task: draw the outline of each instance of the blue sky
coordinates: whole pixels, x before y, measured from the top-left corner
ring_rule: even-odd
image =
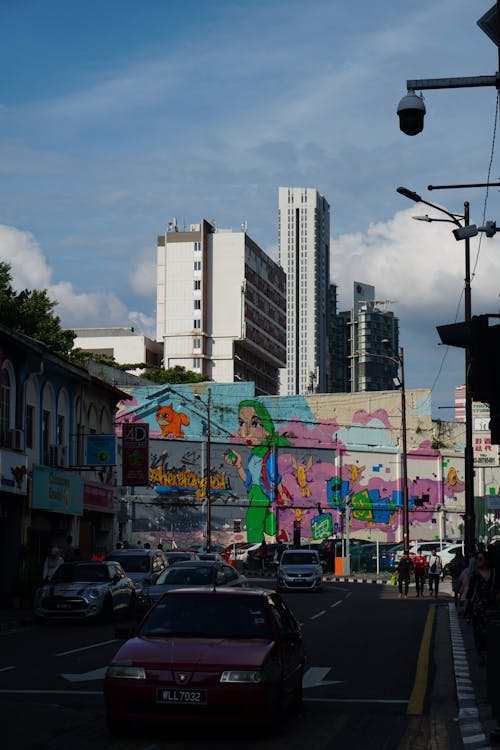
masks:
[[[0,0],[0,62],[3,73],[0,89],[0,258],[11,263],[16,287],[47,288],[65,327],[130,325],[154,336],[156,237],[175,216],[181,226],[206,218],[236,230],[247,220],[249,236],[276,258],[278,186],[283,185],[316,187],[332,206],[332,280],[339,284],[340,310],[351,307],[353,281],[375,284],[377,299],[388,300],[400,319],[408,388],[433,387],[433,414],[452,419],[452,411],[437,408],[452,405],[454,386],[463,383],[463,352],[450,349],[444,361],[435,326],[463,319],[464,246],[452,238],[449,225],[414,222],[412,216],[428,212],[395,193],[398,185],[410,186],[425,198],[458,212],[470,201],[472,222],[483,223],[484,190],[427,191],[426,185],[485,182],[492,152],[496,98],[495,88],[424,91],[427,110],[424,132],[412,139],[400,133],[395,111],[408,79],[495,74],[498,62],[497,49],[475,23],[494,0],[369,0],[211,0],[119,1]],[[473,244],[473,313],[498,311],[500,264],[496,238]],[[498,188],[490,189],[485,218],[498,220]],[[494,151],[490,179],[499,181],[498,156]]]

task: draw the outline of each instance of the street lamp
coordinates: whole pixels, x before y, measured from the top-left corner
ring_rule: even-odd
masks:
[[[211,389],[207,388],[207,399],[206,403],[202,401],[200,394],[194,394],[197,401],[204,406],[207,412],[207,426],[206,457],[206,552],[211,552],[211,404]]]
[[[401,346],[399,352],[391,355],[387,354],[377,354],[369,352],[363,352],[368,356],[381,358],[389,360],[396,364],[401,373],[399,378],[394,378],[395,384],[400,390],[401,396],[401,419],[402,441],[402,468],[403,490],[403,543],[405,552],[409,552],[409,508],[408,475],[407,439],[406,404],[405,376],[404,363],[404,350]],[[390,346],[390,341],[384,338],[381,342],[385,347]]]
[[[465,382],[466,386],[465,403],[465,411],[466,439],[464,460],[465,464],[465,510],[464,541],[465,553],[468,557],[474,552],[475,542],[474,476],[473,448],[472,399],[469,380],[470,372],[470,348],[465,347]],[[444,214],[450,218],[446,219],[435,219],[431,217],[424,218],[425,221],[443,221],[455,224],[457,228],[454,232],[456,239],[464,239],[465,245],[464,314],[466,325],[470,325],[471,317],[471,290],[470,267],[470,241],[469,202],[464,202],[464,215],[454,214],[441,207],[424,200],[416,193],[404,187],[398,187],[397,192],[413,201],[423,203]]]

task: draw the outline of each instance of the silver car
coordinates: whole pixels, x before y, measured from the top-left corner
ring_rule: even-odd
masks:
[[[119,563],[112,561],[89,561],[64,563],[56,570],[49,583],[45,583],[36,592],[34,602],[34,616],[40,622],[52,620],[101,619],[105,621],[110,620],[117,613],[133,614],[135,610],[136,596],[133,582],[127,576]]]
[[[291,549],[283,552],[281,556],[277,572],[277,590],[314,590],[321,591],[323,583],[323,570],[317,550],[301,549]]]
[[[191,560],[187,561],[180,561],[163,572],[158,578],[155,584],[144,588],[137,601],[137,612],[138,616],[142,615],[168,591],[174,588],[189,587],[203,588],[236,587],[242,587],[247,585],[247,578],[241,574],[232,566],[224,562],[209,560]]]

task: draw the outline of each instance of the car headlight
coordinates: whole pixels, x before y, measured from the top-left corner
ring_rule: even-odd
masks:
[[[95,587],[89,587],[89,588],[85,590],[85,594],[90,598],[98,598],[100,597],[102,593],[102,589],[94,586]]]
[[[323,570],[321,566],[318,566],[316,569],[316,573],[319,575],[321,575],[323,574]]]
[[[222,673],[220,680],[221,682],[234,683],[249,683],[256,684],[262,682],[263,678],[261,670],[227,670]]]
[[[121,664],[113,664],[108,667],[106,674],[107,678],[116,678],[146,680],[146,675],[144,667],[139,667]]]

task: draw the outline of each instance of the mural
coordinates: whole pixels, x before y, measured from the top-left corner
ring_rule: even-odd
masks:
[[[150,455],[149,484],[138,501],[146,525],[160,533],[166,529],[186,543],[201,543],[205,530],[208,475],[210,479],[211,529],[212,541],[223,544],[240,540],[259,542],[264,538],[290,540],[297,529],[306,541],[345,534],[348,522],[350,536],[384,542],[401,541],[403,456],[400,447],[400,421],[397,417],[399,394],[357,394],[349,399],[330,395],[310,397],[254,397],[252,383],[210,385],[210,400],[207,391],[195,394],[191,386],[144,387],[131,391],[132,401],[122,402],[118,422],[146,422],[150,429]],[[414,398],[407,398],[409,432],[413,421],[419,426],[408,435],[407,466],[411,539],[431,539],[460,537],[464,504],[463,454],[436,450],[421,424],[431,424],[429,409],[425,413],[418,391]],[[235,519],[242,519],[240,535],[233,531]],[[210,469],[207,473],[207,454],[210,458]]]

